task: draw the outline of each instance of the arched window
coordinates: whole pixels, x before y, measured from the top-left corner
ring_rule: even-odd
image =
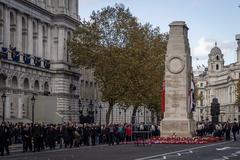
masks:
[[[27,23],[24,17],[22,17],[22,50],[25,54],[27,51]]]
[[[216,59],[217,60],[219,60],[219,56],[217,54]]]
[[[200,106],[203,106],[203,97],[204,99],[203,95],[203,91],[200,91],[200,98],[201,96],[200,102]]]
[[[39,91],[39,81],[37,79],[34,84],[34,91]]]
[[[48,82],[45,82],[44,85],[44,91],[49,91],[49,87]]]
[[[87,80],[85,83],[85,87],[87,88],[89,83],[88,82]]]
[[[29,88],[29,81],[26,77],[24,80],[24,84],[23,82],[24,86],[23,84],[25,90],[28,90]]]
[[[36,56],[37,54],[37,35],[38,37],[37,29],[37,25],[35,21],[33,21],[33,55]]]
[[[219,66],[220,65],[216,64],[216,70],[219,70]]]
[[[14,14],[13,12],[10,12],[10,45],[13,47],[15,47],[16,38],[16,34],[15,36],[16,32],[15,34],[16,30],[16,26]]]
[[[0,87],[5,87],[6,86],[6,82],[7,76],[6,75],[1,73],[0,76]]]
[[[16,89],[17,87],[18,89],[18,81],[16,76],[15,75],[12,79],[12,87]]]

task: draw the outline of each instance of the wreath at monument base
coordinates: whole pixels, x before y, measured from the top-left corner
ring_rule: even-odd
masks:
[[[173,137],[154,137],[150,139],[146,140],[141,140],[141,139],[136,141],[128,142],[122,142],[122,144],[202,144],[213,143],[218,142],[224,140],[224,138],[222,137],[217,137],[210,136],[206,137]]]

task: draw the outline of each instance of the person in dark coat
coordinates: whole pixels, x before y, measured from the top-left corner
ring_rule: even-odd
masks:
[[[86,123],[84,126],[84,133],[83,138],[84,144],[85,146],[89,146],[90,130],[90,128]]]
[[[47,133],[48,138],[47,136],[47,138],[50,149],[50,150],[55,149],[56,134],[56,131],[53,125],[52,125],[48,128]]]
[[[92,125],[90,130],[91,142],[92,146],[95,146],[96,142],[96,131],[97,131],[95,127],[95,125]]]
[[[68,130],[68,126],[65,126],[65,123],[62,128],[62,131],[64,143],[65,148],[69,146],[70,140],[70,136]]]
[[[224,126],[225,133],[226,139],[226,141],[230,141],[230,138],[231,126],[229,122],[230,121],[227,121]]]
[[[9,149],[10,137],[11,139],[10,134],[10,132],[9,127],[5,124],[7,123],[3,122],[0,127],[0,150],[1,156],[4,156],[4,151],[5,149],[8,156],[9,154]]]
[[[34,150],[33,148],[34,153],[36,151],[38,151],[39,153],[41,145],[41,140],[40,142],[41,138],[41,126],[38,124],[36,124],[33,126],[32,133],[34,145]]]
[[[78,134],[80,135],[80,139],[79,143],[80,147],[84,142],[84,129],[82,124],[80,124],[80,125],[77,129]]]
[[[74,147],[73,146],[73,143],[75,136],[74,137],[75,129],[73,125],[70,125],[68,128],[69,140],[70,148]]]
[[[32,138],[31,129],[29,125],[30,124],[26,124],[23,129],[22,132],[23,147],[23,152],[27,152],[29,148],[30,153],[32,150]]]
[[[232,131],[234,139],[235,142],[236,140],[236,133],[239,132],[239,128],[237,123],[235,118],[234,121],[234,122],[232,126]]]

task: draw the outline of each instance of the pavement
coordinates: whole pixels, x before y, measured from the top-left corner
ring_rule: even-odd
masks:
[[[29,153],[23,153],[17,150],[13,150],[9,156],[0,157],[1,160],[166,160],[228,160],[240,160],[240,141],[229,141],[227,142],[223,142],[201,145],[197,144],[193,145],[178,144],[178,145],[172,144],[168,144],[144,145],[118,145],[110,146],[106,145],[92,146],[85,146],[77,148],[60,149],[48,151]]]

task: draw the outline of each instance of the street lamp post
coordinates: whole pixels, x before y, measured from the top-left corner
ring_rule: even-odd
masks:
[[[144,105],[144,124],[146,124],[146,113],[145,115],[146,109]]]
[[[94,118],[93,115],[93,103],[91,99],[89,104],[90,112],[90,116],[91,114],[90,118],[91,116],[90,123],[93,123],[94,120],[92,119]]]
[[[3,115],[2,120],[4,123],[5,119],[5,108],[6,98],[6,94],[4,92],[1,97],[2,98],[3,108]]]
[[[119,118],[119,122],[121,122],[121,112],[122,114],[121,109],[119,106],[119,113],[118,111]]]
[[[34,110],[35,100],[36,100],[34,96],[34,94],[31,99],[32,105],[32,122],[34,125]]]
[[[101,113],[102,109],[102,105],[100,103],[99,108],[99,112],[100,116],[99,114],[100,118],[100,126],[101,128],[101,123],[102,119],[101,121],[102,111]]]
[[[126,111],[127,111],[125,107],[124,109],[124,121],[126,124]]]
[[[81,123],[82,109],[82,104],[80,98],[78,102],[79,110],[79,122]]]
[[[140,108],[138,111],[138,125],[140,123],[139,120],[140,117],[139,112],[140,114],[141,110]]]

